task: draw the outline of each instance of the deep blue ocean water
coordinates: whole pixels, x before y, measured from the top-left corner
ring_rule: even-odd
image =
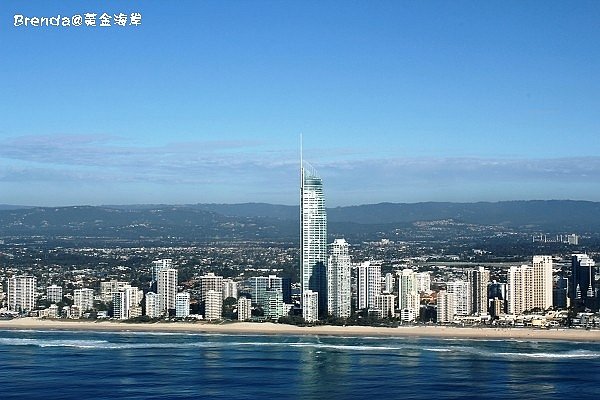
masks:
[[[320,336],[276,336],[108,332],[0,331],[0,399],[166,399],[187,398],[210,399],[373,399],[379,396],[392,399],[502,398],[579,399],[600,398],[600,343],[588,343],[402,338],[347,338]]]

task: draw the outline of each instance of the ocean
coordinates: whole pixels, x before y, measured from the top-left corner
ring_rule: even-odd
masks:
[[[378,337],[279,336],[118,332],[11,331],[0,331],[0,399],[169,399],[374,399],[379,396],[392,399],[450,399],[459,398],[524,399],[598,398],[600,394],[600,344],[581,342],[400,338]]]

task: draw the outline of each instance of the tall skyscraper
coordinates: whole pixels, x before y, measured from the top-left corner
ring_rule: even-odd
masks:
[[[488,313],[488,298],[487,294],[490,277],[490,272],[483,267],[480,267],[476,269],[470,269],[467,271],[468,293],[468,308],[469,314],[475,314],[479,315]]]
[[[328,271],[327,275],[328,291],[328,313],[336,317],[345,318],[350,317],[351,309],[351,267],[350,258],[348,250],[348,243],[343,239],[335,239],[330,246],[330,254],[328,262]]]
[[[313,322],[318,320],[318,302],[319,294],[311,290],[307,290],[302,293],[303,317],[306,322]]]
[[[538,308],[545,310],[553,306],[553,301],[552,295],[553,287],[553,262],[551,256],[539,256],[537,255],[533,257],[533,288],[532,286],[533,295],[532,304],[533,308]]]
[[[223,279],[223,289],[222,293],[223,299],[224,300],[230,297],[237,299],[238,295],[238,283],[232,279]]]
[[[223,304],[221,291],[211,290],[206,293],[205,302],[205,312],[204,317],[208,320],[216,320],[221,319],[222,315],[222,306]]]
[[[508,313],[518,315],[533,308],[533,297],[531,294],[531,290],[533,286],[533,267],[525,265],[510,267],[507,276],[507,291]]]
[[[322,181],[314,168],[307,163],[301,163],[301,189],[300,211],[301,226],[300,243],[301,249],[300,272],[302,294],[309,290],[318,293],[318,316],[324,316],[327,312],[327,250],[327,222]]]
[[[160,302],[159,297],[156,293],[152,292],[147,292],[145,299],[145,311],[147,316],[151,318],[157,318],[161,316],[161,313],[159,304]]]
[[[572,254],[572,272],[570,296],[571,302],[571,306],[579,310],[588,309],[596,312],[599,308],[596,288],[595,277],[596,270],[595,261],[586,254]]]
[[[360,310],[365,309],[377,309],[376,300],[376,296],[381,294],[381,265],[370,264],[369,260],[358,265],[357,270],[357,284],[358,304],[357,308]]]
[[[200,301],[205,303],[207,294],[211,290],[218,292],[222,295],[223,287],[223,276],[218,276],[213,273],[207,273],[199,278]]]
[[[450,293],[445,290],[438,291],[437,300],[437,323],[445,323],[452,322],[456,314],[455,297],[454,293]]]
[[[159,307],[160,313],[169,313],[169,310],[173,310],[176,309],[176,300],[178,277],[177,269],[163,269],[158,272],[157,289],[157,293],[159,297]]]
[[[23,312],[27,312],[33,310],[35,307],[37,279],[33,276],[15,276],[8,279],[8,309],[12,311]]]
[[[117,292],[113,293],[113,317],[117,319],[125,319],[137,317],[141,315],[141,307],[139,306],[143,297],[143,292],[136,287],[133,287],[128,285],[121,288]]]

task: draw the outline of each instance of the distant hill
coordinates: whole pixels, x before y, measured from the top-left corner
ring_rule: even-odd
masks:
[[[14,208],[0,209],[0,235],[41,235],[120,238],[129,239],[152,238],[158,239],[172,237],[187,240],[271,240],[298,240],[299,206],[274,205],[263,203],[245,203],[241,204],[150,205],[48,207]],[[328,223],[332,234],[353,234],[362,237],[378,232],[390,232],[395,229],[405,229],[415,222],[448,220],[474,225],[501,226],[529,231],[592,232],[600,232],[600,203],[581,201],[511,201],[507,202],[455,203],[388,203],[332,208],[328,209]]]
[[[467,223],[482,225],[500,225],[514,227],[536,226],[544,228],[576,227],[590,229],[600,229],[600,202],[561,200],[550,200],[548,201],[516,201],[465,203],[434,202],[414,203],[385,203],[329,208],[327,212],[329,222],[348,222],[362,224],[410,223],[417,221],[427,221],[451,219]],[[240,216],[244,217],[263,216],[299,221],[299,206],[286,206],[261,203],[243,203],[241,204],[198,204],[193,207],[229,216]]]

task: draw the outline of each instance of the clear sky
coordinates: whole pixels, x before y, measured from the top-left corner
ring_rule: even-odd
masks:
[[[579,199],[600,201],[600,1],[314,1],[2,0],[0,4],[0,204],[53,205],[150,203],[255,202],[299,204],[299,134],[304,136],[304,155],[323,177],[327,206],[383,202],[454,201],[489,201],[527,199]],[[142,25],[122,27],[13,27],[14,16],[68,16],[87,13],[142,13]]]

